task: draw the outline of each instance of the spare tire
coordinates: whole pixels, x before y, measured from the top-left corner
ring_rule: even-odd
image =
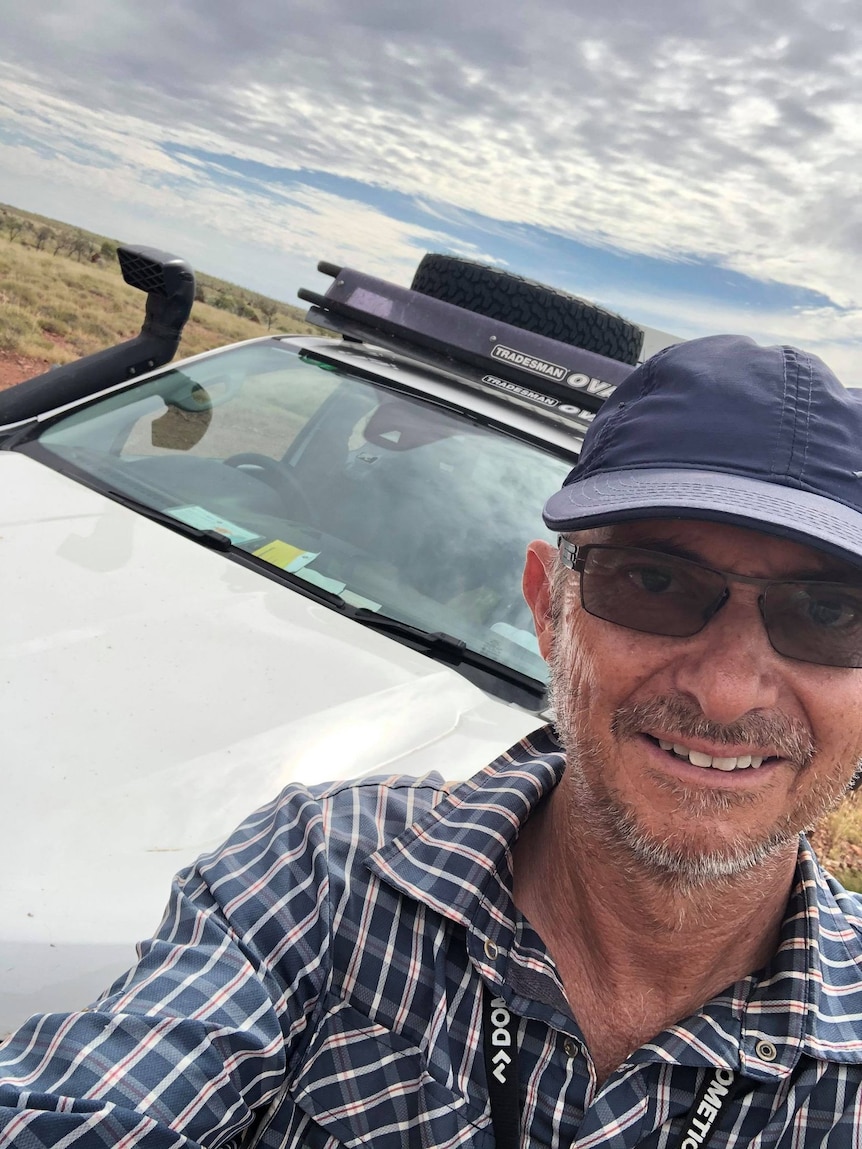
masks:
[[[633,365],[638,362],[643,343],[644,334],[640,327],[615,314],[568,293],[499,269],[454,256],[429,253],[419,263],[411,285],[413,290],[511,325]]]

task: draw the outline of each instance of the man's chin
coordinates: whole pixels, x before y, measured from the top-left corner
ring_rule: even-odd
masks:
[[[649,876],[681,892],[701,889],[733,880],[787,849],[798,841],[798,830],[790,826],[777,828],[755,837],[741,833],[720,816],[728,808],[717,801],[720,793],[714,792],[706,803],[713,808],[686,811],[686,825],[676,824],[671,830],[646,826],[636,814],[607,796],[600,804],[601,810],[593,824],[617,857],[625,857],[629,872]]]
[[[777,834],[766,840],[755,841],[739,839],[726,841],[717,849],[714,839],[709,845],[688,840],[680,841],[677,835],[661,839],[643,832],[634,833],[628,832],[620,841],[630,861],[640,873],[648,873],[655,879],[680,892],[693,891],[733,881],[784,851],[797,840],[797,834]]]

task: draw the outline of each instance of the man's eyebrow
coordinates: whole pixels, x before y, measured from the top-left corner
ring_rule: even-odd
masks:
[[[647,550],[696,562],[702,565],[710,565],[702,556],[683,545],[664,538],[652,537],[648,536],[643,538],[639,538],[627,543],[614,539],[609,545],[622,546],[629,546],[638,549]]]
[[[832,565],[833,560],[825,555],[826,566],[807,566],[788,571],[767,581],[785,582],[810,581],[858,585],[862,584],[862,567],[855,567],[850,564]],[[629,543],[615,542],[611,545],[626,545],[688,560],[713,569],[725,569],[716,566],[701,555],[682,544],[664,537],[647,536]]]

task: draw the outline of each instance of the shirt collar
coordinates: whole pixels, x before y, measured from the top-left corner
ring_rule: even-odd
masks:
[[[747,1068],[768,1072],[770,1066],[757,1055],[762,1042],[777,1049],[772,1072],[791,1069],[801,1052],[820,1060],[851,1064],[862,1064],[862,917],[858,897],[845,890],[821,869],[807,838],[800,837],[795,884],[788,901],[777,950],[766,969],[753,978],[743,1017],[743,1062]]]
[[[776,952],[765,969],[742,980],[708,1005],[700,1016],[708,1033],[723,1015],[725,1033],[738,1049],[738,1062],[728,1046],[727,1054],[705,1058],[715,1064],[733,1063],[748,1076],[766,1079],[789,1074],[803,1053],[820,1060],[862,1064],[862,903],[822,871],[807,840],[801,836],[794,888],[789,899]],[[501,966],[489,954],[503,955],[514,946],[516,923],[511,897],[511,851],[526,819],[562,777],[566,756],[549,726],[527,737],[467,781],[454,787],[438,804],[368,859],[369,868],[390,885],[466,928],[472,940],[471,954],[487,979],[499,982]]]
[[[512,900],[512,851],[522,826],[562,776],[566,756],[547,726],[530,735],[467,781],[456,786],[434,807],[368,859],[369,868],[390,885],[465,928],[468,956],[487,984],[507,993],[515,992],[509,1004],[519,1014],[536,1018],[564,1032],[577,1032],[557,972],[543,948],[541,954],[522,953],[520,919]],[[533,964],[537,976],[532,980],[529,995],[515,988],[523,965],[528,975]]]
[[[468,780],[456,786],[437,804],[369,858],[368,866],[389,884],[466,927],[475,925],[477,911],[490,900],[501,905],[492,888],[497,886],[510,904],[511,872],[511,852],[521,828],[540,801],[552,790],[562,776],[565,756],[550,727],[543,726]]]

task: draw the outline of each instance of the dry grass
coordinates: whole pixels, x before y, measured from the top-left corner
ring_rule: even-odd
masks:
[[[821,821],[813,832],[809,835],[823,865],[849,889],[862,892],[862,791],[853,791],[838,808]]]
[[[117,264],[112,261],[101,264],[80,263],[66,255],[57,255],[9,240],[0,236],[0,353],[11,353],[52,363],[64,363],[137,335],[143,319],[144,294],[124,284]],[[243,318],[210,305],[196,302],[177,356],[191,355],[223,344],[266,334],[266,324]],[[273,332],[295,333],[320,332],[303,321],[301,310],[280,303],[271,328]]]

